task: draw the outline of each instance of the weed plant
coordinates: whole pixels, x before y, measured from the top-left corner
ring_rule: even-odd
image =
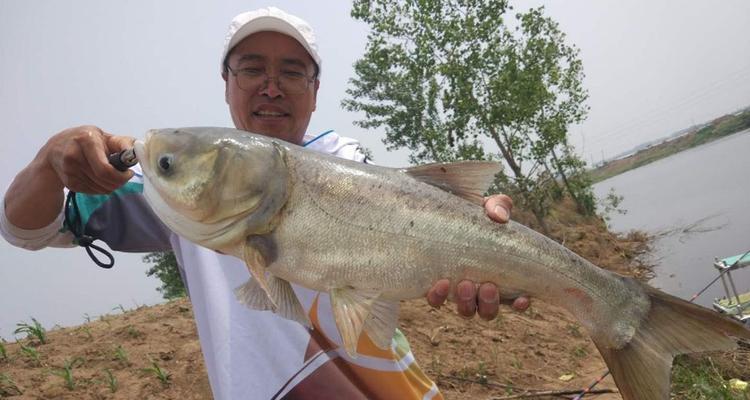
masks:
[[[696,360],[683,356],[679,356],[675,361],[673,372],[672,394],[675,398],[683,400],[750,400],[750,394],[732,391],[719,370],[713,363],[710,357],[703,360]]]
[[[75,381],[73,375],[73,369],[78,366],[82,365],[85,361],[81,358],[78,357],[71,360],[69,359],[65,361],[62,368],[53,369],[51,372],[53,374],[59,376],[63,379],[65,383],[65,387],[69,390],[75,390]]]
[[[17,328],[14,332],[14,334],[25,333],[27,336],[27,338],[35,338],[42,344],[46,344],[46,330],[42,326],[36,319],[32,317],[31,319],[34,324],[29,324],[22,322],[17,324]]]
[[[171,378],[171,374],[167,372],[167,371],[163,369],[152,359],[151,362],[151,367],[145,368],[142,370],[157,377],[164,385],[169,384]]]
[[[23,355],[29,358],[33,361],[38,365],[41,365],[40,353],[35,348],[26,346],[22,344],[20,347],[20,350]]]
[[[109,388],[111,393],[115,393],[117,391],[118,387],[118,381],[110,369],[106,369],[104,370],[105,376],[105,381],[107,384]]]
[[[130,365],[130,364],[127,352],[125,350],[121,345],[117,345],[117,346],[114,351],[114,356],[116,360],[126,365]]]
[[[19,396],[23,394],[23,392],[17,385],[13,379],[8,375],[4,373],[0,373],[0,398],[15,396]]]

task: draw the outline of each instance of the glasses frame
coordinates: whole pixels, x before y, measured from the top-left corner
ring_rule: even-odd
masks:
[[[304,74],[305,88],[300,91],[289,91],[281,84],[280,75],[271,76],[266,72],[261,73],[258,77],[264,76],[262,83],[257,88],[249,89],[243,88],[240,84],[240,78],[237,76],[242,73],[241,70],[237,71],[227,64],[225,66],[230,73],[235,77],[237,87],[242,90],[248,92],[255,92],[267,87],[272,79],[275,81],[277,88],[285,94],[292,95],[303,94],[309,89],[310,83],[314,82],[317,78],[316,76],[310,77]]]

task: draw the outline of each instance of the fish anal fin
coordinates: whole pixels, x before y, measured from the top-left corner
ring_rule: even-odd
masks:
[[[248,242],[243,247],[243,258],[248,269],[251,275],[268,298],[273,310],[275,310],[277,306],[271,293],[266,277],[266,269],[267,263],[262,253]]]
[[[343,342],[344,348],[350,356],[356,357],[356,352],[358,341],[371,310],[373,302],[380,294],[379,292],[358,290],[350,287],[345,288],[335,288],[330,291],[330,297],[335,321]]]
[[[620,349],[609,348],[595,337],[592,338],[609,368],[624,400],[669,400],[671,370],[673,358],[680,354],[732,349],[736,347],[736,341],[729,336],[750,338],[750,331],[740,324],[712,311],[651,288],[646,289],[651,301],[651,307],[630,341]]]
[[[387,350],[391,348],[392,341],[394,333],[398,326],[399,303],[396,301],[383,300],[379,298],[373,302],[368,316],[365,323],[364,330],[375,345],[382,350]]]
[[[487,190],[494,180],[495,175],[501,171],[501,163],[486,161],[461,161],[463,162],[426,164],[405,169],[406,173],[418,180],[456,195],[479,205],[483,205],[483,194]]]

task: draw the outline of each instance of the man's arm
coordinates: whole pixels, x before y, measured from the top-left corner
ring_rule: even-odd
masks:
[[[499,310],[500,298],[497,286],[491,283],[476,284],[472,281],[462,280],[456,286],[452,298],[456,302],[458,312],[465,317],[471,317],[476,313],[482,318],[488,320],[494,319],[497,315]],[[485,199],[485,211],[491,219],[499,223],[507,223],[512,209],[512,201],[510,197],[505,195],[494,195]],[[438,307],[444,303],[449,296],[451,283],[448,279],[442,279],[434,284],[427,294],[428,303],[434,307]],[[524,311],[530,304],[528,297],[521,296],[510,301],[510,305],[518,311]]]
[[[30,164],[18,173],[5,195],[5,211],[8,221],[18,228],[33,230],[45,227],[56,220],[62,208],[64,199],[64,187],[80,193],[99,194],[110,193],[130,179],[132,175],[132,171],[120,172],[107,162],[107,155],[132,146],[133,138],[108,134],[94,126],[81,126],[63,131],[50,138],[37,154]]]

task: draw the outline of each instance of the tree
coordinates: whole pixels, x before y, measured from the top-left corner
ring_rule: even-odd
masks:
[[[510,171],[498,176],[497,184],[504,190],[518,193],[524,205],[534,213],[542,228],[546,231],[544,220],[552,194],[562,187],[576,200],[580,199],[580,161],[571,150],[567,138],[567,126],[582,121],[587,111],[585,104],[587,93],[582,86],[583,72],[577,49],[565,43],[565,36],[554,21],[544,16],[542,7],[515,15],[512,29],[505,23],[506,13],[513,8],[504,0],[354,0],[351,16],[369,24],[371,29],[364,56],[354,64],[356,77],[350,80],[349,97],[342,102],[345,109],[364,113],[364,119],[356,123],[363,128],[385,127],[385,142],[389,149],[404,147],[411,149],[410,162],[442,162],[468,159],[503,160]],[[496,151],[485,151],[485,143],[495,144]]]
[[[162,286],[156,289],[162,294],[163,298],[169,300],[186,296],[186,290],[182,280],[174,253],[170,251],[168,252],[156,252],[150,253],[143,257],[144,263],[155,263],[146,273],[147,276],[155,276],[162,281]]]

